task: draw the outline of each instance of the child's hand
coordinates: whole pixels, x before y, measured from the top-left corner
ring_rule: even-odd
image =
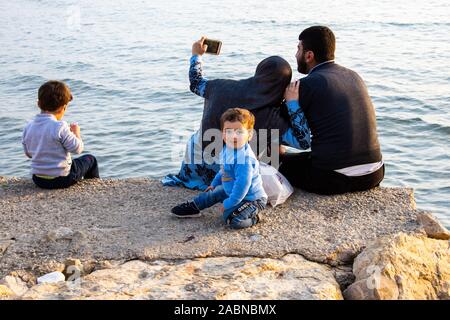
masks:
[[[219,207],[220,212],[223,214],[224,210],[224,206],[222,203]]]
[[[297,81],[290,83],[287,87],[285,91],[285,99],[286,101],[297,100],[299,99],[299,94],[300,90],[299,89],[300,85],[300,81],[298,79]]]
[[[76,123],[71,123],[70,126],[70,130],[77,138],[81,138],[80,132],[80,128],[78,124]]]
[[[203,55],[206,51],[208,46],[204,44],[204,40],[207,38],[203,36],[202,35],[201,39],[193,43],[192,48],[192,55]]]
[[[212,186],[208,186],[204,191],[205,192],[207,192],[211,190],[211,191],[215,189],[216,188]]]

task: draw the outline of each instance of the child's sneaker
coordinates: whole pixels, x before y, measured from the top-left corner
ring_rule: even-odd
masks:
[[[201,216],[200,211],[197,206],[193,201],[189,201],[187,202],[176,206],[171,209],[172,214],[177,217],[182,218],[198,217]]]

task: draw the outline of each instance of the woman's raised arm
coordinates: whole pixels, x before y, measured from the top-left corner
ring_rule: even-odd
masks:
[[[205,53],[207,49],[207,45],[203,44],[206,37],[202,37],[201,39],[193,43],[192,48],[192,56],[190,60],[189,76],[190,84],[190,90],[194,93],[202,97],[205,97],[205,90],[208,79],[203,77],[202,64],[201,56]]]

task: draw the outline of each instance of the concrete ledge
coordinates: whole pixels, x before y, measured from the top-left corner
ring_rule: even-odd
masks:
[[[238,231],[228,229],[223,223],[215,207],[205,210],[203,218],[179,220],[169,215],[171,207],[194,196],[197,192],[180,188],[164,187],[157,180],[137,179],[85,181],[65,190],[43,190],[38,188],[28,179],[0,178],[0,251],[0,278],[15,270],[28,270],[37,274],[49,271],[49,264],[61,263],[69,256],[84,261],[126,261],[135,259],[151,261],[163,259],[186,259],[210,257],[246,257],[279,258],[289,253],[299,254],[308,260],[333,266],[350,265],[369,241],[381,236],[403,232],[411,234],[423,232],[416,220],[415,205],[412,188],[377,188],[370,191],[336,196],[323,196],[297,191],[284,205],[266,210],[261,216],[261,222],[253,228]]]

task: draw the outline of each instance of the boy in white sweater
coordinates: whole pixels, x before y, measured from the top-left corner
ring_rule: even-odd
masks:
[[[68,104],[72,99],[72,95],[67,85],[62,82],[53,80],[45,83],[39,88],[38,95],[38,105],[42,112],[36,115],[34,119],[28,123],[23,132],[22,141],[25,153],[31,160],[31,168],[32,178],[35,184],[41,188],[50,189],[66,188],[76,183],[84,178],[99,178],[99,172],[96,158],[91,155],[84,155],[72,161],[70,153],[80,154],[83,150],[84,145],[80,133],[80,127],[76,124],[68,125],[66,121],[61,121],[67,108]]]

